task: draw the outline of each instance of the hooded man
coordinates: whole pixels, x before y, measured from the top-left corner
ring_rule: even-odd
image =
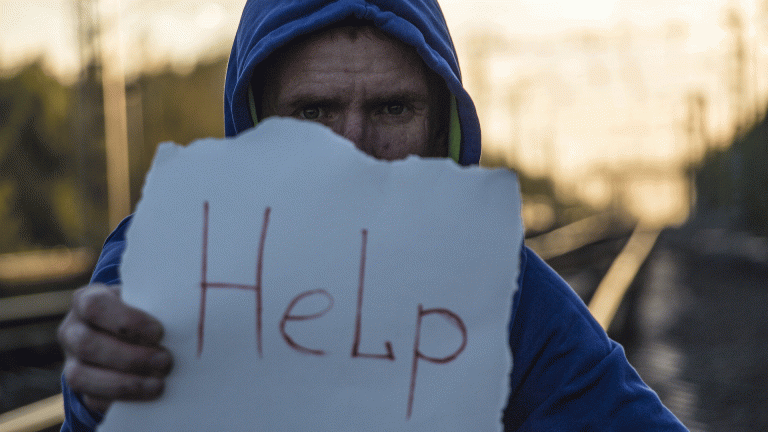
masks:
[[[413,154],[428,157],[450,157],[462,165],[478,164],[480,153],[480,128],[474,105],[461,83],[456,54],[441,11],[435,0],[377,0],[303,1],[255,0],[246,3],[229,61],[225,92],[226,136],[234,136],[254,126],[260,119],[275,115],[289,116],[323,123],[375,158],[394,160]],[[528,248],[522,247],[519,278],[509,325],[509,342],[514,365],[510,375],[510,393],[506,409],[499,416],[506,430],[686,430],[665,407],[626,361],[622,347],[609,339],[577,296],[558,275]],[[107,238],[90,285],[75,293],[73,308],[60,327],[59,336],[67,356],[62,380],[66,418],[62,431],[93,431],[113,399],[150,400],[162,393],[163,379],[171,369],[171,355],[159,345],[163,327],[152,317],[121,302],[116,285],[120,284],[118,273],[129,217]]]

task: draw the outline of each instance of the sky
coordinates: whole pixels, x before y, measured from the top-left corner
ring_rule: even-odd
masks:
[[[106,21],[110,23],[116,9],[120,11],[121,47],[126,59],[124,63],[126,71],[129,75],[146,65],[169,63],[188,68],[199,58],[212,53],[219,54],[226,51],[226,47],[231,43],[244,2],[240,0],[211,2],[189,1],[128,0],[122,1],[106,0],[101,2],[105,10]],[[50,71],[57,76],[71,79],[80,65],[77,44],[77,20],[75,1],[55,0],[0,0],[0,69],[9,69],[43,56]],[[113,46],[117,45],[113,32],[107,32],[107,42]]]
[[[630,22],[639,26],[657,26],[674,19],[691,23],[690,30],[695,39],[717,38],[720,13],[731,0],[596,0],[589,2],[545,0],[505,0],[493,1],[441,0],[452,33],[457,36],[475,27],[491,27],[510,35],[534,35],[551,34],[575,28],[610,28],[620,22]],[[119,9],[122,32],[122,49],[126,54],[125,68],[129,75],[145,64],[151,65],[168,62],[183,67],[193,64],[197,57],[225,52],[233,37],[244,2],[240,0],[199,1],[117,0],[102,0],[103,9],[110,15]],[[80,63],[77,51],[75,0],[0,0],[0,69],[12,68],[41,56],[45,58],[50,70],[58,76],[71,76]],[[754,9],[756,0],[741,0],[740,4],[748,10]],[[153,47],[146,50],[142,45]]]
[[[535,175],[549,175],[572,193],[595,197],[611,189],[610,182],[594,174],[602,167],[638,162],[654,169],[635,169],[640,182],[661,181],[632,196],[644,196],[636,206],[641,209],[662,195],[678,201],[686,186],[682,167],[704,152],[693,152],[684,131],[690,94],[706,96],[710,136],[724,143],[733,131],[732,62],[733,40],[723,17],[729,8],[736,7],[744,12],[748,54],[755,60],[746,66],[753,79],[748,84],[752,99],[744,104],[763,108],[768,101],[768,0],[596,0],[590,1],[550,0],[439,0],[459,53],[466,85],[481,115],[484,155],[495,155],[505,162]],[[198,60],[228,54],[245,0],[194,1],[142,0],[101,0],[107,52],[122,52],[124,72],[129,80],[141,71],[170,65],[179,71],[190,70]],[[77,46],[75,0],[0,0],[0,77],[41,56],[48,71],[64,81],[74,82],[80,62]],[[500,42],[486,50],[484,64],[477,61],[477,35],[490,35]],[[486,74],[487,88],[483,92],[481,74]],[[598,48],[588,46],[591,39]]]

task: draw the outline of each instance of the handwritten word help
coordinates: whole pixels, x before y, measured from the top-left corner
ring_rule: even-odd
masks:
[[[415,334],[411,356],[411,373],[405,419],[411,419],[419,361],[423,360],[435,364],[445,364],[454,360],[465,350],[467,343],[467,329],[462,319],[456,313],[444,308],[425,308],[419,303],[416,307],[416,317]],[[208,248],[209,204],[206,200],[203,205],[203,215],[200,311],[198,325],[197,358],[203,354],[204,344],[206,296],[209,289],[237,289],[254,291],[256,296],[255,305],[256,325],[255,332],[258,358],[263,358],[262,336],[263,332],[262,314],[263,316],[262,285],[263,261],[271,209],[267,206],[264,212],[257,255],[255,285],[208,281]],[[278,326],[281,337],[288,346],[297,352],[309,355],[322,356],[326,354],[324,350],[301,345],[294,340],[285,328],[288,322],[308,321],[320,318],[332,310],[334,302],[333,296],[325,289],[313,289],[297,294],[285,308]],[[458,331],[462,339],[460,346],[452,353],[443,357],[429,356],[421,351],[421,332],[423,319],[431,315],[437,315],[442,317]],[[350,320],[354,328],[354,336],[351,342],[350,358],[372,359],[387,361],[395,361],[396,357],[390,341],[384,343],[385,353],[366,353],[360,351],[365,272],[368,229],[362,229],[356,312],[354,318]],[[328,305],[322,310],[309,314],[298,314],[293,312],[298,304],[311,297],[324,297]]]

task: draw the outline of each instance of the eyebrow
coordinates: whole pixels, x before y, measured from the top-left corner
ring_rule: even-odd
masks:
[[[383,92],[365,98],[365,105],[376,105],[394,101],[413,102],[425,102],[429,100],[429,95],[420,92],[408,90],[401,90],[403,91]],[[311,91],[307,92],[299,93],[290,96],[287,106],[293,110],[302,106],[317,104],[318,105],[329,105],[342,104],[337,94],[326,94]]]

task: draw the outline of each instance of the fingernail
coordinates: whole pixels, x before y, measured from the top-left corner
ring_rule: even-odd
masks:
[[[163,326],[158,322],[152,322],[148,327],[148,333],[150,334],[152,339],[156,339],[158,340],[162,338],[163,332]]]
[[[165,352],[161,352],[154,354],[150,361],[150,364],[153,369],[160,370],[164,370],[171,366],[170,365],[172,360],[170,355]]]
[[[161,391],[163,386],[162,379],[151,377],[143,379],[142,386],[145,393],[155,394]]]

